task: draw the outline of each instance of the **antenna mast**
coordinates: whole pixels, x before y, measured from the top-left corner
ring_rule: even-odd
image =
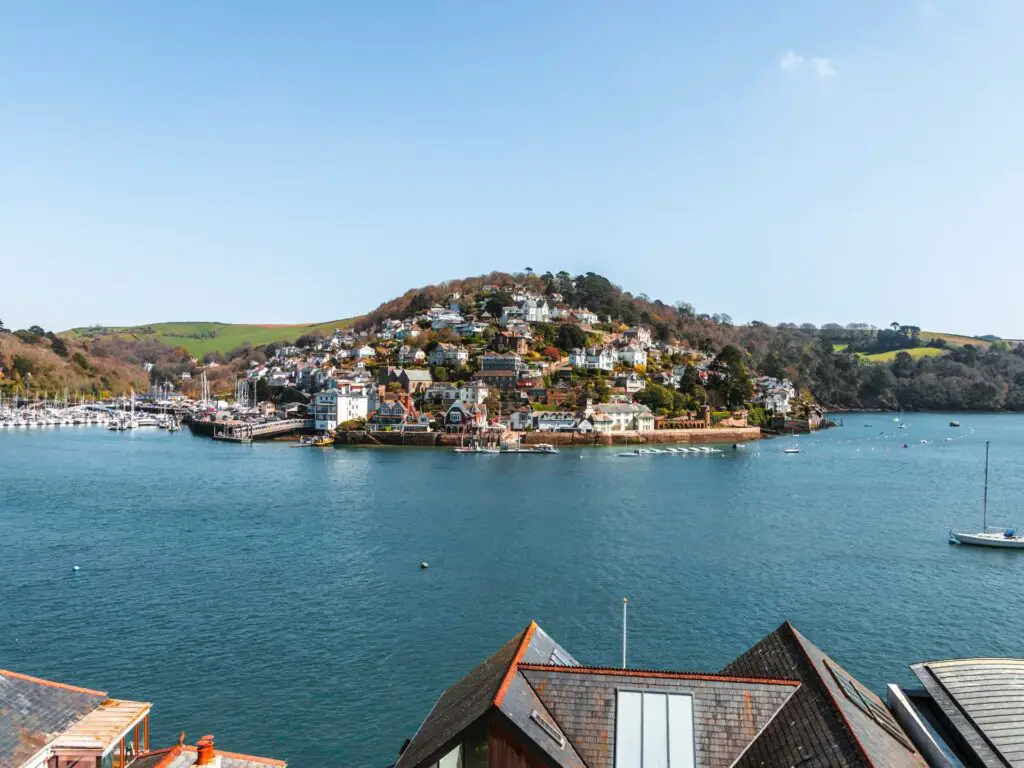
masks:
[[[987,500],[988,482],[989,460],[989,441],[986,441],[986,453],[985,466],[984,485],[983,508],[983,532],[987,532]]]
[[[628,599],[624,597],[623,600],[623,625],[622,648],[622,668],[625,669],[627,661],[627,613]]]

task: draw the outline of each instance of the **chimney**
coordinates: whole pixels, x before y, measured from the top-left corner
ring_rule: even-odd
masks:
[[[216,755],[214,747],[214,739],[213,735],[204,735],[197,743],[197,758],[194,766],[212,766],[215,768],[219,768],[220,764],[220,757]]]

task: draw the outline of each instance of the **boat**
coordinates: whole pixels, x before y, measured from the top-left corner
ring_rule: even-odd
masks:
[[[783,454],[797,454],[801,453],[801,449],[799,447],[797,443],[797,438],[795,432],[793,434],[793,441],[791,447],[783,449]]]
[[[637,457],[641,456],[640,450],[632,450],[634,451],[624,452],[618,453],[617,456],[622,457]]]
[[[532,453],[545,454],[556,454],[559,452],[553,445],[541,443],[533,446]]]
[[[1009,528],[989,532],[987,522],[987,498],[989,454],[989,442],[986,441],[985,465],[983,503],[983,528],[981,532],[969,532],[950,530],[949,535],[949,543],[954,544],[959,544],[1000,548],[1024,549],[1024,535],[1017,533],[1015,529]]]
[[[954,420],[949,422],[949,427],[956,428],[960,427],[962,425],[957,421]]]

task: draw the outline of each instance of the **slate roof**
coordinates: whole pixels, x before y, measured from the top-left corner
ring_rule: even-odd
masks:
[[[57,683],[0,669],[0,766],[13,766],[20,765],[97,707],[107,698],[106,693]]]
[[[961,659],[929,662],[913,665],[912,669],[949,723],[957,732],[978,764],[1002,768],[1007,765],[1024,766],[1024,659]]]
[[[189,768],[194,765],[197,758],[196,747],[189,745],[178,745],[142,754],[131,764],[130,768]],[[221,757],[220,768],[267,768],[271,766],[275,768],[286,768],[287,762],[278,759],[239,754],[216,749],[215,754]]]
[[[893,735],[878,722],[888,710],[877,696],[853,681],[867,704],[878,706],[878,714],[874,716],[850,699],[837,681],[836,675],[849,677],[845,671],[786,622],[723,669],[723,674],[780,677],[798,680],[803,684],[736,764],[737,768],[749,768],[765,766],[800,766],[804,768],[839,768],[870,766],[881,768],[926,767],[928,763],[910,746],[904,746],[899,737]],[[897,724],[895,729],[909,745],[909,741]]]
[[[617,691],[621,688],[636,690],[650,689],[668,693],[688,694],[693,697],[696,765],[708,768],[729,768],[798,689],[799,684],[793,681],[757,680],[731,677],[631,670],[520,665],[519,669],[552,714],[570,742],[583,758],[588,768],[613,768],[615,760],[615,734]]]
[[[529,629],[516,635],[490,657],[442,694],[397,762],[395,768],[405,768],[419,765],[443,747],[454,737],[490,710],[509,669],[519,650]]]

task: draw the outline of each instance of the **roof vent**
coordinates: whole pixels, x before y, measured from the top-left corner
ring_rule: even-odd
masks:
[[[559,749],[564,749],[565,743],[565,739],[554,723],[535,709],[531,711],[530,718],[552,739],[557,743]]]

